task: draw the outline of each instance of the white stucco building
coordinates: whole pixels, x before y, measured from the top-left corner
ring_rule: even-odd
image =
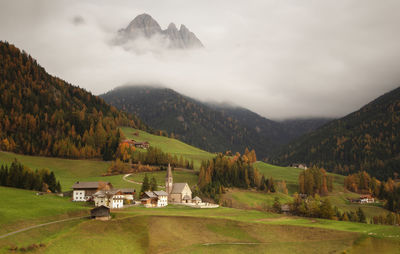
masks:
[[[112,188],[112,187],[111,183],[107,182],[81,182],[77,181],[72,187],[73,191],[72,200],[75,201],[82,201],[80,202],[88,201],[92,200],[94,194],[99,190],[108,190]]]

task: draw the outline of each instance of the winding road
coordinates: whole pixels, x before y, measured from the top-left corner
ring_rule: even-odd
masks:
[[[122,177],[124,181],[131,183],[138,184],[138,185],[142,185],[142,182],[135,182],[137,181],[127,179],[127,177],[128,177],[134,173],[128,173],[130,174],[126,174]],[[158,185],[159,188],[164,188],[165,186]]]

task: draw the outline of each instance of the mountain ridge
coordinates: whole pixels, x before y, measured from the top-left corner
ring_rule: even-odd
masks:
[[[137,117],[124,113],[109,105],[102,99],[81,88],[74,86],[59,78],[51,75],[28,54],[9,43],[0,41],[0,132],[0,149],[30,155],[48,156],[70,158],[102,158],[106,160],[111,160],[119,144],[120,133],[117,126],[124,125],[144,129],[148,128]]]
[[[107,93],[100,95],[104,100],[120,109],[137,115],[151,127],[165,131],[177,138],[185,142],[212,152],[223,152],[230,149],[234,152],[243,152],[247,146],[250,149],[255,149],[260,159],[264,159],[268,157],[275,148],[285,143],[285,139],[296,137],[304,133],[304,130],[290,134],[284,131],[288,128],[283,124],[265,118],[255,113],[240,107],[229,107],[208,103],[204,103],[179,93],[169,88],[152,86],[124,86],[115,88]],[[321,120],[321,124],[325,123],[329,119]],[[303,124],[307,125],[306,120]]]
[[[272,156],[271,162],[284,165],[300,161],[311,165],[311,164],[326,168],[327,170],[342,174],[354,173],[360,170],[365,170],[373,176],[382,179],[386,179],[400,173],[400,135],[398,131],[400,128],[400,87],[380,96],[366,105],[342,118],[330,122],[315,131],[301,137],[297,140],[283,147]]]
[[[119,39],[124,42],[133,40],[133,41],[141,37],[149,39],[155,36],[160,36],[166,39],[169,43],[169,48],[178,49],[200,48],[204,47],[202,43],[193,32],[190,31],[185,25],[181,24],[179,31],[175,24],[171,22],[167,28],[168,29],[163,30],[156,20],[148,14],[144,13],[135,17],[129,24],[126,28],[120,29],[118,33],[120,37]]]

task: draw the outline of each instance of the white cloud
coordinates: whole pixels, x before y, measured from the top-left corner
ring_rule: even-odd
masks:
[[[201,100],[228,101],[248,108],[270,118],[313,116],[341,116],[357,109],[374,98],[400,84],[398,69],[400,62],[400,35],[398,31],[400,2],[389,0],[384,3],[372,0],[308,1],[270,1],[254,0],[250,5],[248,1],[209,0],[199,1],[176,0],[154,1],[55,1],[51,0],[31,1],[9,1],[0,2],[0,39],[8,41],[25,50],[38,60],[49,72],[96,94],[102,93],[122,84],[162,84]],[[170,22],[185,25],[196,34],[206,47],[204,50],[182,51],[165,51],[158,48],[157,41],[147,44],[140,41],[129,47],[137,49],[132,52],[110,44],[118,29],[125,27],[135,16],[145,12],[151,14],[165,29]],[[73,21],[80,16],[79,26]]]

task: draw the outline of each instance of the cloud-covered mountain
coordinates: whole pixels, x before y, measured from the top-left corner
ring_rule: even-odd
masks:
[[[147,14],[141,14],[131,21],[129,25],[126,28],[119,30],[118,37],[117,39],[118,43],[126,43],[130,41],[134,41],[140,38],[151,39],[156,38],[161,40],[167,47],[176,49],[203,48],[202,42],[198,39],[194,33],[189,30],[186,26],[182,24],[179,30],[174,23],[170,23],[167,29],[163,30],[156,20]]]
[[[107,102],[120,109],[138,116],[150,126],[156,129],[165,131],[182,141],[212,152],[222,152],[228,150],[235,152],[243,152],[246,147],[256,150],[259,159],[267,158],[278,147],[291,141],[296,138],[317,128],[329,121],[329,119],[300,119],[282,122],[272,121],[244,108],[228,105],[204,103],[181,94],[171,89],[165,88],[145,86],[126,86],[116,88],[100,96]]]

